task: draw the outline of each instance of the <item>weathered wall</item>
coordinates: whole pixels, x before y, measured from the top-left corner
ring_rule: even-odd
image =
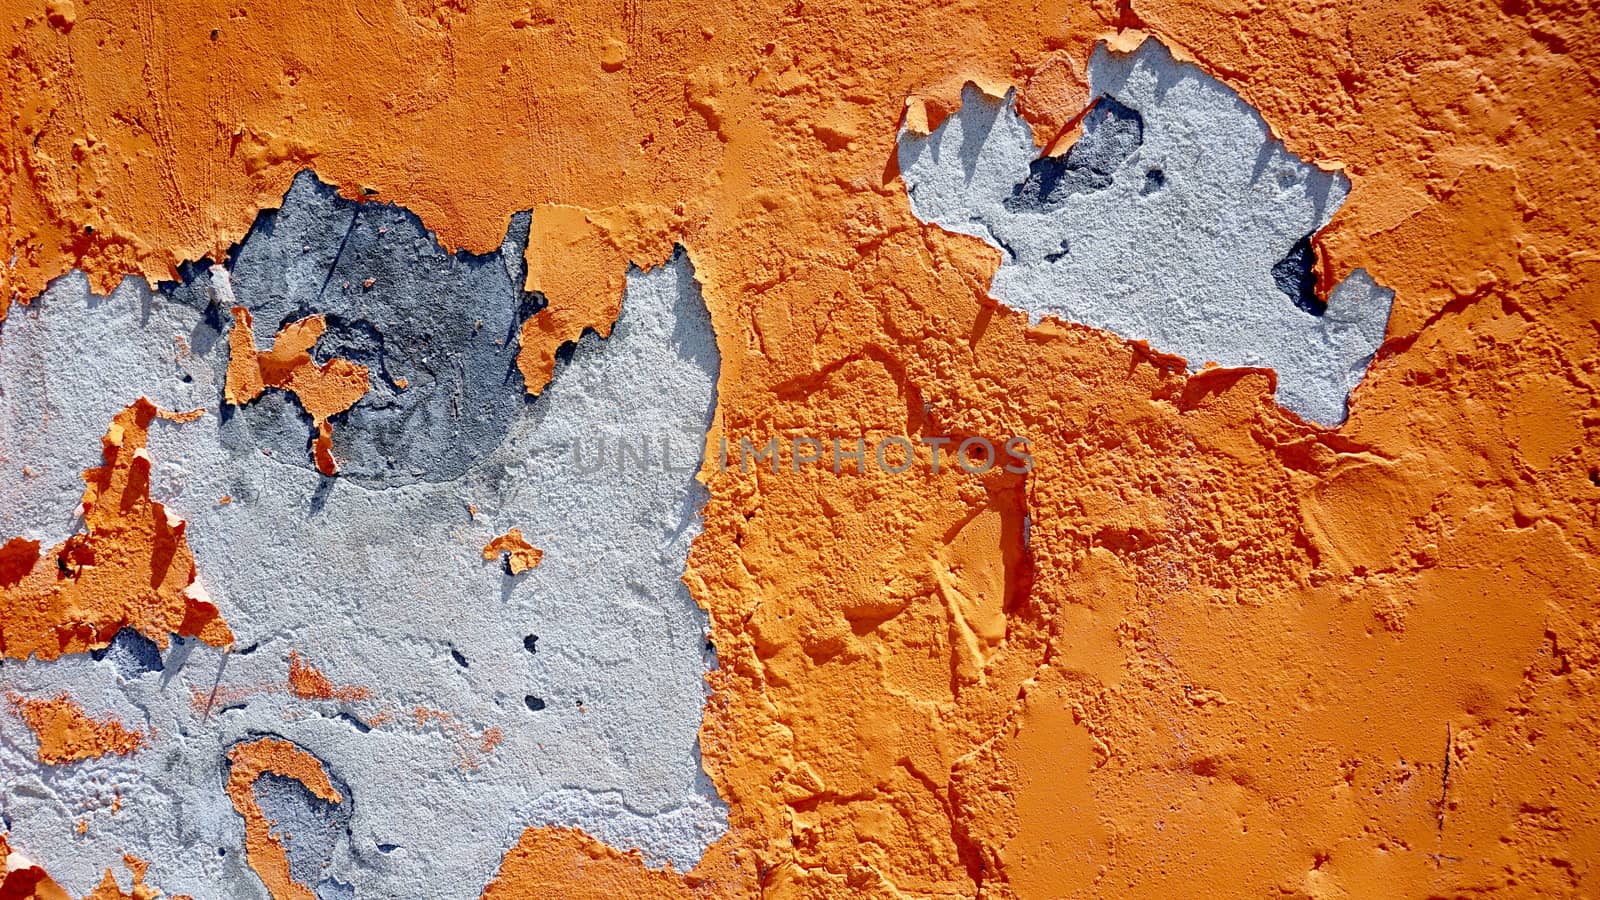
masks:
[[[8,0],[4,139],[6,259],[0,355],[0,595],[7,708],[0,726],[7,889],[51,897],[36,862],[82,896],[104,876],[205,896],[204,878],[281,896],[413,889],[502,896],[1169,896],[1176,893],[1419,896],[1488,892],[1588,896],[1600,877],[1597,381],[1595,12],[1586,4],[860,4],[538,3],[240,7]],[[1030,438],[1031,472],[717,470],[719,442],[778,435]],[[682,471],[578,498],[572,470],[540,476],[536,449],[584,423],[626,428],[637,420],[706,439],[703,491]],[[511,575],[483,547],[515,526],[544,556]],[[359,372],[367,388],[324,434],[334,476],[318,473],[316,409],[335,409]],[[1087,190],[1029,187],[1030,141]],[[235,304],[249,310],[259,370],[228,346]],[[926,207],[923,186],[979,182],[1000,191]],[[915,148],[961,136],[945,166],[920,167]],[[263,231],[258,214],[300,203],[301,225]],[[1165,76],[1143,86],[1117,67],[1153,55]],[[1288,196],[1258,216],[1260,175]],[[355,208],[315,190],[303,168],[336,185]],[[329,839],[273,838],[268,820]]]

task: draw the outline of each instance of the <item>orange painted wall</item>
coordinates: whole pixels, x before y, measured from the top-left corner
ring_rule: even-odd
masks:
[[[730,807],[731,830],[679,884],[571,836],[529,833],[491,889],[512,896],[598,866],[622,896],[1022,896],[1304,895],[1407,896],[1485,892],[1582,896],[1600,892],[1600,739],[1597,526],[1600,515],[1600,256],[1596,256],[1597,10],[1587,3],[1246,3],[692,2],[250,4],[7,0],[4,147],[5,300],[24,300],[73,265],[105,289],[127,273],[167,279],[176,261],[221,251],[308,165],[343,189],[408,205],[449,245],[489,250],[513,209],[535,209],[528,280],[551,297],[547,344],[614,317],[625,261],[659,263],[676,240],[690,250],[719,334],[723,364],[717,427],[726,436],[814,433],[1031,435],[1036,468],[1021,482],[965,476],[717,473],[686,581],[710,614],[720,665],[702,733],[705,767]],[[1352,196],[1322,237],[1325,285],[1360,265],[1397,292],[1388,338],[1338,432],[1308,426],[1272,405],[1266,375],[1226,370],[1187,375],[1110,334],[1048,321],[1036,327],[986,299],[994,253],[913,218],[893,166],[893,136],[911,97],[918,118],[949,110],[963,82],[1019,87],[1038,134],[1053,135],[1081,109],[1083,63],[1094,39],[1152,33],[1241,92],[1298,154],[1347,170]],[[997,538],[1025,512],[1032,524],[1028,556],[1006,555]],[[961,583],[998,585],[998,610],[963,604]],[[976,616],[995,640],[965,641]]]

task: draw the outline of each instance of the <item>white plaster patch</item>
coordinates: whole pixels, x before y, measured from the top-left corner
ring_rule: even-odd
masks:
[[[1088,65],[1092,96],[1109,98],[1134,115],[1122,120],[1104,108],[1087,115],[1074,166],[1052,191],[1022,190],[1039,153],[1010,96],[996,101],[969,84],[960,109],[926,137],[902,130],[897,154],[914,214],[945,229],[978,237],[1005,254],[990,289],[994,298],[1038,320],[1046,315],[1112,331],[1198,363],[1273,368],[1278,376],[1278,402],[1307,419],[1330,426],[1345,420],[1347,395],[1358,384],[1383,338],[1393,295],[1359,268],[1333,290],[1320,317],[1300,308],[1275,282],[1273,271],[1301,240],[1326,224],[1349,192],[1345,176],[1307,165],[1274,139],[1262,118],[1230,89],[1191,64],[1177,62],[1160,43],[1150,38],[1128,55],[1098,45]]]
[[[322,477],[308,468],[228,444],[219,425],[220,378],[207,361],[179,380],[173,339],[195,329],[200,313],[126,286],[107,300],[90,299],[81,276],[56,284],[38,311],[16,310],[0,335],[0,456],[50,472],[51,481],[0,479],[3,529],[54,542],[72,529],[60,511],[74,508],[110,417],[142,393],[171,408],[206,407],[207,416],[187,425],[158,420],[150,434],[153,496],[187,521],[199,579],[238,636],[233,653],[182,640],[165,654],[164,670],[140,672],[110,658],[0,663],[0,682],[30,697],[68,691],[88,708],[150,731],[150,745],[134,754],[48,768],[35,762],[33,738],[13,720],[0,731],[0,805],[14,846],[40,861],[74,894],[86,893],[126,850],[151,862],[150,883],[197,897],[263,897],[266,893],[243,859],[243,825],[224,790],[227,748],[258,736],[281,735],[316,755],[353,799],[350,822],[323,868],[325,896],[388,897],[477,897],[525,826],[568,825],[686,871],[726,828],[726,809],[701,770],[697,740],[705,694],[707,620],[680,581],[705,492],[694,477],[714,401],[719,361],[711,325],[685,254],[657,268],[630,272],[622,312],[609,340],[587,333],[541,397],[522,406],[504,439],[458,478],[385,487]],[[677,434],[678,466],[583,472],[574,464],[571,443],[588,432]],[[370,699],[317,701],[292,698],[283,688],[291,649],[337,684],[367,687]],[[515,577],[480,556],[485,541],[513,526],[545,552],[541,566]],[[34,432],[40,408],[44,396],[53,421]],[[91,825],[81,837],[72,825],[87,814]]]

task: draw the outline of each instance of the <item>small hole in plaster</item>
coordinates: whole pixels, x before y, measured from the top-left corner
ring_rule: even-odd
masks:
[[[385,843],[377,844],[377,848],[381,853],[388,854],[400,849],[400,845]]]
[[[469,667],[469,663],[466,657],[456,649],[452,648],[450,652],[456,664],[463,668]]]
[[[525,636],[523,641],[523,645],[526,651],[530,653],[536,653],[538,637],[532,634]]]
[[[1145,181],[1140,191],[1141,195],[1149,195],[1163,188],[1166,183],[1166,177],[1163,170],[1159,168],[1152,168],[1145,173]]]
[[[1590,468],[1588,475],[1589,479],[1593,485],[1600,488],[1600,468]]]
[[[219,858],[225,857],[227,852],[225,847],[218,847],[216,853]]]
[[[525,703],[530,710],[536,712],[545,709],[546,705],[545,700],[528,694],[524,699]]]

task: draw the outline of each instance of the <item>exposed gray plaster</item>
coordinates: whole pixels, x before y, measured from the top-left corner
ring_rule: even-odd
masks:
[[[263,815],[275,824],[274,832],[285,849],[292,878],[301,884],[316,887],[331,879],[329,870],[341,848],[341,842],[349,842],[348,826],[352,804],[327,802],[314,795],[299,781],[268,772],[257,779],[254,786],[254,796]],[[334,781],[332,786],[344,797],[351,797],[348,787],[340,781]]]
[[[0,433],[4,458],[72,476],[1,484],[5,530],[60,540],[111,415],[143,393],[172,408],[205,407],[204,418],[184,425],[161,420],[151,429],[152,493],[187,522],[199,578],[238,636],[231,655],[192,641],[177,642],[154,671],[140,645],[122,639],[104,656],[0,664],[5,684],[30,696],[68,690],[93,714],[110,713],[153,734],[152,745],[133,754],[50,768],[34,762],[32,737],[14,723],[0,730],[0,809],[11,821],[11,841],[76,893],[85,893],[125,850],[152,861],[151,883],[200,898],[265,896],[243,859],[243,826],[224,791],[227,748],[265,734],[286,737],[321,759],[350,802],[330,812],[276,784],[262,801],[278,815],[328,830],[329,840],[290,843],[291,861],[323,897],[476,897],[527,825],[568,824],[686,871],[726,826],[726,810],[701,770],[697,740],[704,696],[706,618],[680,581],[705,494],[693,475],[714,404],[719,355],[690,262],[681,251],[658,268],[630,271],[621,315],[609,340],[587,333],[537,401],[496,368],[511,357],[453,320],[496,314],[497,339],[524,313],[515,266],[496,256],[464,261],[428,250],[404,214],[373,229],[371,256],[351,256],[377,267],[388,246],[405,262],[381,273],[430,301],[391,299],[420,321],[385,335],[382,364],[436,380],[405,413],[426,428],[391,427],[405,389],[377,399],[398,404],[335,422],[346,450],[373,466],[324,480],[305,458],[305,420],[293,400],[258,403],[224,417],[219,406],[229,318],[216,307],[235,301],[275,313],[256,317],[260,347],[285,319],[327,309],[295,299],[322,289],[320,277],[295,256],[257,251],[256,241],[315,241],[305,254],[331,266],[330,241],[365,247],[333,229],[292,230],[290,222],[325,223],[340,205],[302,179],[277,217],[278,239],[259,226],[239,250],[233,278],[199,266],[186,283],[152,295],[130,284],[106,301],[90,298],[81,276],[62,281],[0,334]],[[585,434],[678,434],[679,468],[581,473],[570,445]],[[336,683],[368,687],[371,700],[294,700],[282,689],[292,649]],[[484,542],[514,526],[545,552],[541,566],[515,577],[480,556]],[[340,300],[374,323],[391,311],[351,292]],[[35,433],[35,396],[47,396],[58,420]],[[475,400],[486,372],[513,404]],[[88,807],[100,808],[84,836],[72,826]],[[489,729],[499,729],[503,742],[484,750]],[[113,790],[122,796],[122,812],[108,812]],[[181,335],[195,357],[172,350]]]
[[[945,229],[981,238],[1004,253],[990,293],[1036,321],[1045,314],[1107,330],[1183,357],[1196,367],[1205,362],[1276,369],[1279,403],[1310,420],[1333,426],[1345,420],[1347,393],[1358,384],[1384,334],[1393,295],[1359,269],[1334,289],[1324,310],[1302,290],[1299,276],[1311,260],[1296,245],[1327,223],[1349,192],[1344,175],[1307,165],[1272,137],[1262,118],[1234,92],[1193,65],[1176,61],[1160,43],[1150,38],[1128,55],[1097,47],[1088,66],[1092,96],[1105,99],[1084,118],[1084,133],[1063,159],[1040,159],[1028,125],[1016,114],[1011,96],[997,100],[968,85],[961,109],[926,137],[902,131],[897,155],[914,214]]]

